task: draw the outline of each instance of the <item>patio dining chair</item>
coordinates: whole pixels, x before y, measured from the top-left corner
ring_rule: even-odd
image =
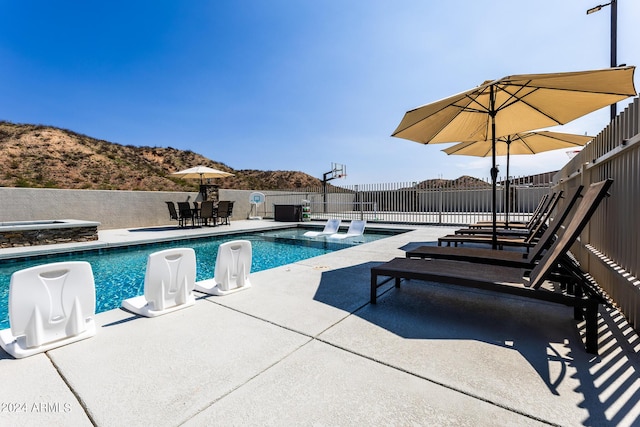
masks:
[[[179,216],[182,222],[180,226],[185,226],[185,223],[187,220],[191,221],[191,225],[195,227],[195,218],[196,220],[195,210],[191,208],[190,204],[187,202],[178,202],[178,208]]]
[[[177,210],[174,202],[172,201],[166,201],[170,216],[170,220],[175,220],[179,222],[179,226],[182,226],[182,222]]]
[[[217,225],[217,216],[213,201],[203,201],[200,206],[200,210],[199,217],[200,223],[204,225],[210,225],[214,226]]]
[[[232,215],[234,201],[221,201],[218,203],[217,218],[221,221],[218,223],[223,224],[230,225],[230,219]]]

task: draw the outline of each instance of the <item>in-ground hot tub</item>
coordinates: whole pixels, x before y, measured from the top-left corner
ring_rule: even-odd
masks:
[[[0,248],[6,248],[63,243],[94,241],[98,239],[98,234],[97,229],[100,224],[99,222],[76,220],[72,219],[64,219],[62,220],[50,220],[18,221],[0,222]]]

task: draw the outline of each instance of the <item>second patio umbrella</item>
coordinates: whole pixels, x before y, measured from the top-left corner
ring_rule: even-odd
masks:
[[[529,131],[505,136],[497,137],[496,140],[495,150],[496,156],[507,156],[506,185],[507,202],[505,208],[505,224],[508,225],[509,203],[509,184],[510,180],[509,176],[510,156],[512,154],[516,155],[533,154],[564,148],[572,148],[583,146],[594,137],[588,136],[547,131]],[[449,155],[466,155],[482,157],[486,157],[492,155],[492,141],[488,140],[472,141],[460,143],[446,149],[442,150]]]
[[[430,104],[408,111],[392,135],[425,144],[482,140],[492,140],[492,179],[493,249],[497,248],[496,231],[496,185],[497,175],[495,146],[497,137],[565,123],[636,94],[633,81],[634,67],[618,67],[601,70],[542,74],[514,75],[491,81],[487,81],[475,88]]]
[[[171,176],[178,176],[182,178],[189,179],[200,179],[200,184],[203,184],[205,178],[222,178],[227,177],[234,176],[234,174],[216,169],[204,166],[197,166],[192,168],[191,168],[172,173]]]

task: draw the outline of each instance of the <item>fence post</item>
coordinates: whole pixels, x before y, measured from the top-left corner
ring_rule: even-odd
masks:
[[[441,185],[438,189],[439,197],[439,217],[438,224],[441,225],[442,225],[443,204],[443,194]]]
[[[356,202],[359,204],[360,208],[360,219],[363,220],[363,216],[364,216],[363,212],[363,208],[364,200],[360,197],[359,186],[360,185],[355,185]]]

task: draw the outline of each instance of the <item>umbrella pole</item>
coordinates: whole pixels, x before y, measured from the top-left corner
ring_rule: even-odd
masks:
[[[492,156],[493,166],[491,170],[492,184],[492,249],[497,249],[497,180],[498,170],[496,166],[495,141],[492,141],[493,152]],[[495,128],[494,126],[491,127]]]
[[[490,109],[489,113],[491,117],[492,150],[492,167],[491,171],[492,181],[492,249],[497,249],[497,179],[498,171],[496,165],[496,151],[495,118],[496,114],[495,107],[495,89],[493,85],[490,88]]]
[[[511,140],[508,138],[506,142],[507,144],[507,157],[506,180],[506,194],[505,201],[506,199],[505,208],[505,228],[508,228],[511,197],[510,188],[510,177],[509,173],[510,159],[510,146]]]

